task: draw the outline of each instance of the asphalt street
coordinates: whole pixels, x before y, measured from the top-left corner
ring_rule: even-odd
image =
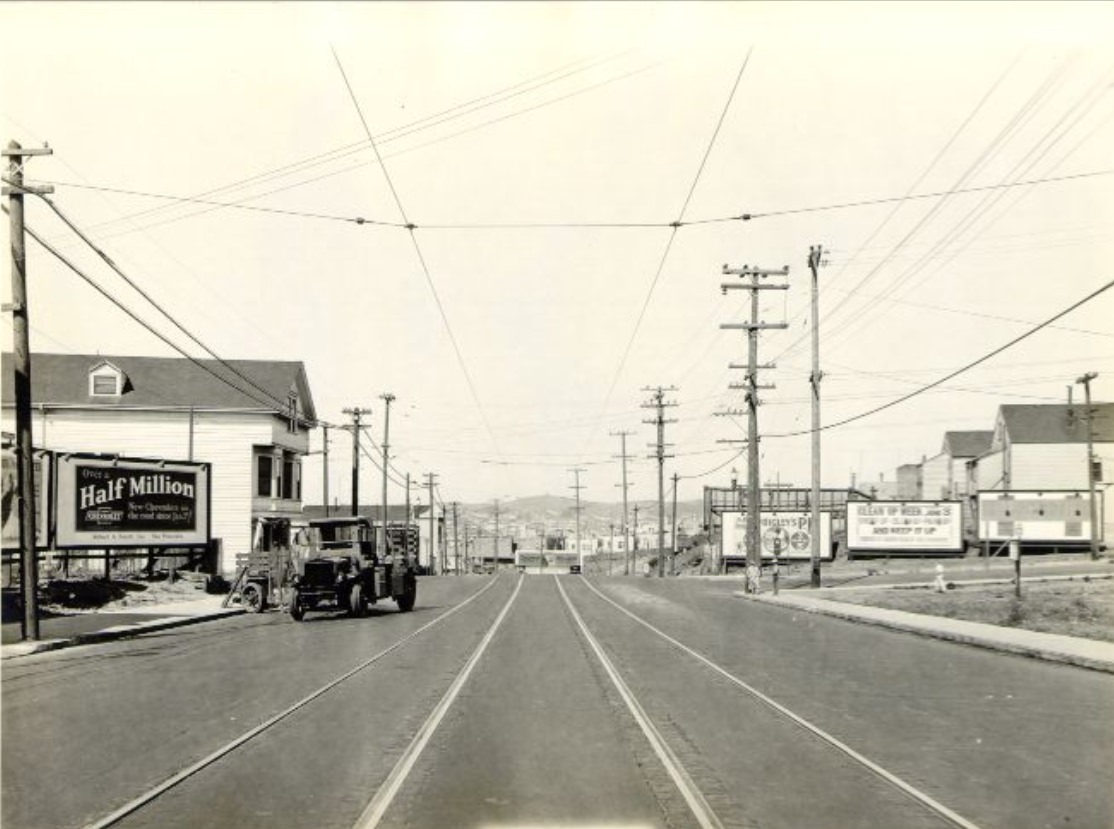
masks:
[[[2,674],[3,827],[207,827],[241,826],[408,827],[560,826],[829,828],[850,827],[1109,827],[1114,825],[1114,795],[1109,784],[1114,736],[1114,677],[751,602],[733,596],[738,584],[694,579],[504,575],[498,577],[424,578],[415,612],[401,615],[390,601],[366,619],[315,613],[299,624],[278,613],[229,618],[125,640],[8,660]]]

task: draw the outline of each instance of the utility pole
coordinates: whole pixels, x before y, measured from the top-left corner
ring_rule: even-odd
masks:
[[[435,530],[435,508],[434,479],[438,476],[434,473],[426,473],[427,485],[429,492],[429,522],[430,544],[430,562],[431,568],[436,573],[438,569],[436,565],[436,552],[437,548]]]
[[[633,509],[634,515],[633,534],[632,551],[633,569],[637,571],[638,534],[638,520],[639,506],[636,502]]]
[[[388,535],[388,485],[389,459],[389,437],[390,407],[395,397],[392,393],[383,393],[379,398],[385,401],[384,426],[384,434],[382,448],[382,534],[384,542],[384,552],[393,554]]]
[[[1090,546],[1091,556],[1093,560],[1099,557],[1097,501],[1095,483],[1093,441],[1093,430],[1092,426],[1094,413],[1091,404],[1090,382],[1098,376],[1096,372],[1087,372],[1075,381],[1084,386],[1087,430],[1087,477],[1090,496],[1090,521],[1091,529]]]
[[[664,461],[667,456],[665,452],[664,429],[666,423],[675,423],[675,419],[664,419],[664,408],[675,406],[676,402],[665,402],[664,395],[666,391],[676,391],[675,386],[666,388],[659,386],[655,388],[644,387],[643,391],[651,392],[651,402],[642,404],[642,408],[651,408],[656,410],[656,417],[642,422],[656,425],[657,429],[656,451],[654,456],[658,462],[658,504],[659,508],[658,527],[658,543],[657,577],[665,577],[665,567],[664,525],[665,521],[664,504]]]
[[[12,311],[14,388],[16,411],[16,439],[18,510],[21,549],[20,567],[23,608],[21,631],[23,639],[35,641],[40,638],[37,595],[38,572],[36,546],[36,517],[32,423],[31,356],[29,338],[29,317],[27,289],[24,214],[24,193],[45,194],[53,192],[53,187],[24,185],[24,157],[53,154],[49,147],[24,149],[14,139],[1,154],[9,159],[6,182],[1,192],[9,197],[12,303],[3,309]]]
[[[821,585],[821,569],[820,484],[821,471],[820,402],[820,385],[823,375],[820,369],[819,352],[819,326],[818,273],[824,251],[821,245],[810,247],[808,263],[811,273],[812,349],[812,370],[810,376],[810,381],[812,392],[812,419],[811,442],[812,446],[811,517],[811,586],[818,589]]]
[[[741,268],[733,269],[724,264],[723,274],[751,278],[749,283],[721,283],[721,289],[725,295],[728,290],[747,290],[751,292],[751,319],[749,323],[722,323],[719,328],[731,330],[746,330],[748,338],[748,356],[745,385],[748,419],[748,479],[747,516],[747,549],[748,572],[760,572],[761,562],[760,535],[759,531],[760,491],[757,408],[759,404],[758,391],[764,388],[773,388],[772,384],[764,386],[758,383],[758,334],[760,330],[788,328],[788,323],[766,323],[759,320],[759,292],[763,290],[787,290],[788,284],[768,284],[759,281],[772,276],[788,277],[789,267],[778,270],[755,268],[745,265]],[[748,578],[748,589],[753,587]]]
[[[677,494],[679,477],[678,473],[674,473],[673,478],[672,528],[672,541],[671,546],[672,550],[671,567],[671,574],[676,575],[676,560],[678,552],[677,539]]]
[[[614,532],[615,528],[614,522],[612,521],[609,526],[610,536],[610,544],[608,552],[608,576],[612,575],[612,564],[615,542]]]
[[[452,502],[453,514],[453,540],[454,562],[454,571],[457,576],[461,575],[461,563],[458,530],[458,512],[459,504],[456,500]]]
[[[497,570],[498,566],[499,540],[500,533],[499,520],[499,498],[494,498],[494,521],[495,525],[494,529],[493,550],[493,568]]]
[[[406,549],[407,561],[408,565],[410,553],[409,542],[410,537],[409,532],[411,521],[411,502],[410,498],[411,480],[409,471],[406,475],[405,510],[405,523],[404,534]]]
[[[370,415],[370,408],[344,408],[342,413],[351,415],[353,419],[351,430],[353,439],[352,444],[351,507],[351,516],[358,517],[359,489],[359,447],[361,423],[361,415]]]
[[[328,462],[329,452],[328,425],[323,423],[323,447],[322,451],[323,459],[323,496],[325,512],[325,518],[329,517],[329,477]]]
[[[611,432],[610,436],[620,436],[621,442],[622,475],[623,507],[623,514],[622,527],[624,546],[624,575],[630,575],[631,570],[629,529],[628,520],[628,493],[629,485],[627,477],[627,466],[626,437],[634,432],[621,430],[617,432]]]
[[[441,519],[442,533],[441,542],[439,546],[442,565],[442,573],[448,574],[449,570],[447,551],[447,541],[444,530],[447,526],[447,505],[442,504],[442,512]]]
[[[576,504],[575,508],[576,518],[576,549],[578,556],[578,563],[583,572],[583,559],[581,551],[580,536],[581,517],[580,490],[586,488],[580,484],[580,473],[586,471],[582,468],[573,468],[569,470],[575,474],[575,483],[571,488],[575,489],[576,499]]]

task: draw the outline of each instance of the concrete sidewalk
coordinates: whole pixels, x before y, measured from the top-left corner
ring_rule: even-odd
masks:
[[[955,642],[1108,672],[1114,674],[1114,643],[980,623],[841,602],[819,597],[815,590],[808,593],[798,590],[787,593],[750,595],[740,592],[734,594],[748,599],[801,611],[826,615]]]
[[[34,642],[20,641],[0,646],[0,659],[5,660],[72,646],[107,641],[241,614],[246,611],[236,604],[224,609],[221,605],[225,596],[207,595],[193,600],[176,601],[44,618],[40,620],[40,640]]]

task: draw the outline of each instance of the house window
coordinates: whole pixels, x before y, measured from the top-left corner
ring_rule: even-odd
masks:
[[[115,373],[99,373],[92,375],[92,396],[119,396],[119,379]]]
[[[294,496],[294,471],[295,465],[293,459],[288,458],[283,461],[283,466],[281,480],[281,497],[284,499],[292,499]]]
[[[1102,461],[1099,459],[1092,458],[1091,464],[1092,480],[1095,484],[1103,481],[1103,476]]]
[[[287,398],[288,420],[288,432],[293,433],[297,433],[298,429],[298,398],[296,394],[290,393]]]
[[[259,455],[258,460],[257,495],[263,497],[270,497],[272,494],[273,458],[268,455]]]

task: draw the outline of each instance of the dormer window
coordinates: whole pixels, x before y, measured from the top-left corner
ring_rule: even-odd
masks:
[[[89,371],[89,396],[100,398],[118,398],[123,394],[126,377],[120,369],[108,362],[102,362]]]
[[[298,397],[296,393],[292,392],[288,393],[287,402],[288,432],[293,433],[297,433],[298,429]]]

